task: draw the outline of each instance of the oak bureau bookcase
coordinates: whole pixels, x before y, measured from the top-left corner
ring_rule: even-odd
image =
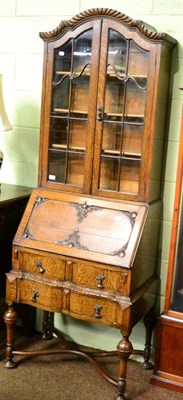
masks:
[[[33,191],[13,242],[12,269],[7,275],[6,300],[9,306],[4,318],[7,328],[7,358],[6,365],[9,369],[14,366],[13,356],[28,354],[13,349],[13,329],[17,316],[13,303],[27,304],[44,310],[44,337],[49,336],[49,312],[64,313],[85,321],[96,322],[121,329],[122,339],[116,347],[119,358],[119,375],[117,379],[107,376],[91,354],[80,352],[81,356],[86,357],[117,390],[116,399],[125,400],[127,361],[133,350],[129,337],[132,329],[137,322],[144,318],[147,330],[143,367],[149,368],[151,331],[153,323],[152,312],[155,302],[158,279],[156,275],[156,263],[158,236],[162,205],[160,198],[163,143],[172,49],[177,42],[167,34],[157,32],[140,21],[136,21],[119,12],[108,9],[93,9],[83,12],[68,21],[62,21],[55,30],[39,34],[45,42],[43,77],[39,169],[39,187]]]

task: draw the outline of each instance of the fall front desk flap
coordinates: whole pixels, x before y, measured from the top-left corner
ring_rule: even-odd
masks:
[[[147,204],[117,201],[105,200],[94,197],[82,195],[76,195],[51,191],[42,189],[35,189],[32,194],[14,240],[14,244],[24,246],[27,248],[36,249],[66,256],[95,261],[123,267],[130,268],[137,250],[147,215],[149,206]]]

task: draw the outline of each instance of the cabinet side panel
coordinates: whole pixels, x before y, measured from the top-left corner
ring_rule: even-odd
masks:
[[[162,208],[162,201],[157,201],[150,205],[148,216],[146,222],[142,235],[140,243],[134,263],[132,267],[132,280],[131,295],[142,285],[148,280],[156,274],[157,266],[158,245],[159,239],[160,227]]]
[[[167,110],[168,98],[169,84],[171,61],[171,49],[165,46],[162,46],[160,55],[158,55],[156,68],[159,72],[157,71],[158,80],[157,87],[157,99],[154,105],[155,109],[154,126],[154,139],[153,143],[152,166],[150,178],[150,197],[149,195],[150,202],[160,198],[161,189],[162,169],[162,163],[164,154],[165,146],[165,132],[167,124],[167,117],[168,119]]]

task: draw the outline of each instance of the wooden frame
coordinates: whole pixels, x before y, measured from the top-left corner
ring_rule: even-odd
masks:
[[[175,192],[173,216],[170,249],[168,269],[164,311],[158,320],[156,343],[154,372],[151,379],[151,383],[170,389],[180,392],[183,392],[183,345],[182,347],[183,339],[183,312],[179,309],[175,310],[172,303],[173,295],[173,289],[176,278],[176,269],[178,266],[177,261],[178,253],[177,253],[180,240],[180,234],[182,234],[182,229],[180,230],[182,222],[181,220],[183,207],[182,199],[183,187],[182,181],[183,177],[183,110],[182,115],[180,135],[180,139],[178,159]],[[177,275],[177,279],[181,277]]]

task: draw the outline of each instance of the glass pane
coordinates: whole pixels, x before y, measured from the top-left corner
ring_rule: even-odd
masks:
[[[121,153],[123,155],[134,157],[141,157],[142,144],[143,136],[143,132],[144,128],[143,125],[124,124],[124,125],[113,123],[103,123],[102,149],[102,153],[107,154],[113,155],[117,155]]]
[[[52,181],[55,181],[63,183],[65,182],[65,175],[66,157],[66,152],[62,152],[50,151],[49,154],[49,170],[48,179]]]
[[[124,159],[116,158],[101,157],[100,180],[99,188],[106,190],[111,190],[134,194],[138,194],[139,186],[140,161],[136,160],[128,160]],[[119,171],[121,176],[119,178]],[[117,183],[119,179],[119,184]],[[120,172],[119,170],[120,165]]]
[[[126,70],[127,47],[127,42],[126,40],[120,33],[110,29],[109,36],[108,59],[107,64],[108,65],[107,69],[107,73],[112,74],[114,73],[116,76],[116,72],[119,74],[124,74]]]
[[[51,136],[50,145],[51,147],[56,148],[61,148],[63,149],[67,147],[68,133],[68,120],[63,118],[64,119],[58,118],[53,118],[52,116],[51,120],[51,124],[50,127],[51,133],[50,138]]]
[[[113,190],[117,191],[118,187],[118,179],[119,163],[119,159],[110,158],[106,157],[101,157],[100,177],[100,181],[99,186],[100,189],[109,190]]]
[[[85,160],[84,155],[78,154],[80,155],[71,153],[69,154],[68,155],[68,162],[67,179],[66,183],[67,183],[79,186],[83,186],[84,174],[84,166]]]
[[[112,119],[113,117],[117,117],[118,113],[121,118],[122,116],[123,109],[124,93],[124,85],[121,81],[112,79],[111,78],[107,76],[106,89],[105,103],[104,114],[104,118],[106,118],[106,114]]]
[[[69,80],[67,76],[65,77],[62,75],[60,75],[60,79],[64,78],[63,79],[60,84],[57,85],[59,86],[53,86],[53,91],[52,110],[54,112],[61,112],[65,110],[68,110],[69,104],[69,92],[70,84]]]
[[[72,43],[70,40],[66,45],[62,46],[55,50],[54,55],[55,65],[54,63],[53,84],[52,107],[52,112],[60,112],[61,110],[68,109],[69,101],[69,91],[70,85],[69,78],[69,74],[71,70],[72,47]]]
[[[146,51],[142,49],[138,46],[132,41],[130,41],[129,61],[128,70],[128,74],[131,75],[136,75],[140,76],[143,75],[147,76],[148,70],[149,56],[149,52]]]
[[[90,69],[90,67],[86,65],[91,63],[91,58],[92,38],[92,30],[89,30],[79,36],[75,39],[74,46],[74,62],[73,71],[76,72],[81,72],[84,67],[86,67],[85,72],[86,74]]]
[[[122,148],[122,154],[130,156],[134,156],[141,157],[142,146],[143,134],[144,127],[139,125],[129,125],[125,124],[124,127],[123,135]]]
[[[72,43],[70,40],[66,45],[62,46],[55,50],[54,61],[55,59],[55,64],[54,69],[55,73],[55,77],[56,79],[56,75],[60,73],[60,72],[69,71],[71,70],[71,63],[72,47]],[[54,80],[55,82],[55,79]]]
[[[113,123],[104,123],[103,126],[102,148],[102,150],[103,153],[115,154],[119,154],[120,152],[121,142],[121,138],[122,134],[121,132],[122,128],[121,125]]]
[[[127,55],[127,41],[120,33],[115,31],[111,29],[109,32],[109,41],[108,52],[107,65],[106,88],[105,99],[104,114],[104,118],[115,120],[119,120],[122,115],[123,111],[124,95],[124,81],[120,80],[120,78],[124,79],[126,73]]]
[[[146,90],[138,87],[136,82],[135,82],[130,79],[129,79],[127,83],[126,103],[125,104],[125,114],[135,116],[144,116],[145,111],[146,97]]]
[[[87,113],[88,111],[88,103],[89,95],[88,97],[89,87],[89,78],[84,76],[81,76],[81,77],[73,79],[72,84],[71,103],[71,112],[78,112]]]
[[[121,160],[120,175],[120,186],[119,190],[122,192],[130,193],[134,194],[138,194],[139,186],[139,181],[140,165],[140,161],[128,160],[123,160],[125,159]]]
[[[70,120],[69,139],[69,148],[73,150],[75,150],[82,151],[86,149],[86,131],[87,121],[81,120]]]

